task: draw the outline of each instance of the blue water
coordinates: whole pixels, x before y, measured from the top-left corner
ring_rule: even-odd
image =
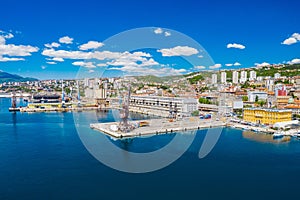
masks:
[[[233,129],[224,129],[218,143],[209,155],[202,159],[197,158],[199,150],[206,131],[199,131],[192,145],[182,157],[171,165],[161,170],[144,174],[132,174],[116,171],[104,165],[95,159],[86,149],[79,138],[74,123],[72,113],[10,113],[6,110],[10,104],[10,99],[0,99],[0,199],[124,199],[239,199],[290,199],[299,197],[298,190],[300,183],[300,142],[296,139],[284,142],[272,140],[271,136],[248,133]],[[135,139],[126,143],[118,141],[113,142],[117,145],[134,152],[154,150],[170,142],[174,135],[163,135],[140,139]],[[98,113],[98,121],[113,121],[112,114],[108,113]],[[90,115],[90,112],[83,112],[79,115]]]

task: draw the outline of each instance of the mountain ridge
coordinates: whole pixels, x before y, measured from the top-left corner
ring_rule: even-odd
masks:
[[[23,77],[19,75],[15,74],[11,74],[3,71],[1,69],[0,71],[0,83],[9,82],[20,82],[33,81],[37,81],[38,79],[30,77]]]

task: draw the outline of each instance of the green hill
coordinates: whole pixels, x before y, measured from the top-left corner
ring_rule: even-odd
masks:
[[[7,82],[20,82],[33,81],[37,81],[38,79],[27,77],[22,77],[18,75],[12,74],[6,72],[0,71],[0,83]]]

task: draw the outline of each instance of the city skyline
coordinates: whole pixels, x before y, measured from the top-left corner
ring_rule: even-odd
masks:
[[[201,44],[214,61],[214,65],[188,66],[180,57],[198,56],[199,60],[203,58],[200,50],[183,43],[160,49],[156,52],[141,51],[136,53],[130,52],[126,56],[131,58],[121,62],[111,53],[117,53],[112,51],[104,55],[112,59],[104,64],[111,67],[130,66],[132,70],[132,61],[135,62],[134,67],[145,66],[157,66],[156,71],[169,63],[172,73],[182,74],[202,70],[219,70],[231,68],[235,69],[272,64],[289,63],[300,63],[299,47],[300,35],[297,26],[297,20],[300,16],[297,12],[297,3],[278,1],[272,2],[272,6],[267,2],[251,1],[246,8],[236,1],[202,1],[176,2],[170,10],[167,2],[161,3],[155,1],[146,8],[140,3],[123,3],[118,1],[99,3],[99,9],[97,6],[89,7],[88,2],[84,4],[50,3],[34,3],[27,1],[14,5],[10,2],[3,2],[3,10],[0,15],[3,19],[13,12],[19,20],[8,19],[0,26],[0,70],[11,73],[34,77],[39,79],[74,78],[80,67],[87,69],[90,73],[103,66],[95,66],[91,63],[86,61],[87,54],[91,54],[94,50],[105,46],[104,41],[111,36],[130,29],[145,27],[153,27],[152,34],[166,40],[176,36],[171,30],[175,30],[187,35]],[[123,4],[115,8],[115,12],[111,13],[100,7],[113,7],[113,4]],[[80,15],[76,14],[84,9],[90,11]],[[179,16],[175,15],[179,10],[183,14]],[[26,8],[33,10],[29,14]],[[119,67],[114,70],[121,71]],[[130,21],[134,19],[134,24]]]

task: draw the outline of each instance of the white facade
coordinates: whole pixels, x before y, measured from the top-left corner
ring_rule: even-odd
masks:
[[[93,88],[95,89],[87,88],[85,90],[85,98],[90,99],[96,99],[107,98],[107,91],[104,89],[99,89]]]
[[[217,74],[212,74],[212,84],[217,84]]]
[[[274,76],[275,79],[279,79],[281,76],[281,74],[279,73],[275,73]]]
[[[179,116],[190,116],[192,112],[198,110],[198,103],[197,99],[187,98],[173,98],[169,97],[149,96],[131,96],[130,101],[130,110],[146,113],[153,114],[166,117],[170,115],[170,111],[175,112],[176,110],[176,115]]]
[[[257,81],[261,82],[262,81],[265,79],[261,76],[258,76],[257,79]]]
[[[221,72],[221,83],[226,83],[227,81],[227,76],[226,72]]]
[[[241,71],[241,74],[240,83],[245,83],[247,80],[247,71]]]
[[[237,84],[238,84],[239,76],[239,72],[237,71],[233,71],[232,78],[232,83]]]
[[[233,101],[233,109],[242,109],[243,107],[243,101]]]
[[[251,81],[256,80],[257,76],[257,75],[256,71],[250,71],[250,75],[249,80]]]
[[[269,91],[273,91],[274,89],[274,80],[272,79],[267,79],[266,82],[266,86],[268,90]]]
[[[264,100],[266,101],[268,97],[267,93],[266,92],[254,91],[249,91],[248,94],[248,101],[251,102],[255,102],[256,96],[258,97],[258,100]]]

